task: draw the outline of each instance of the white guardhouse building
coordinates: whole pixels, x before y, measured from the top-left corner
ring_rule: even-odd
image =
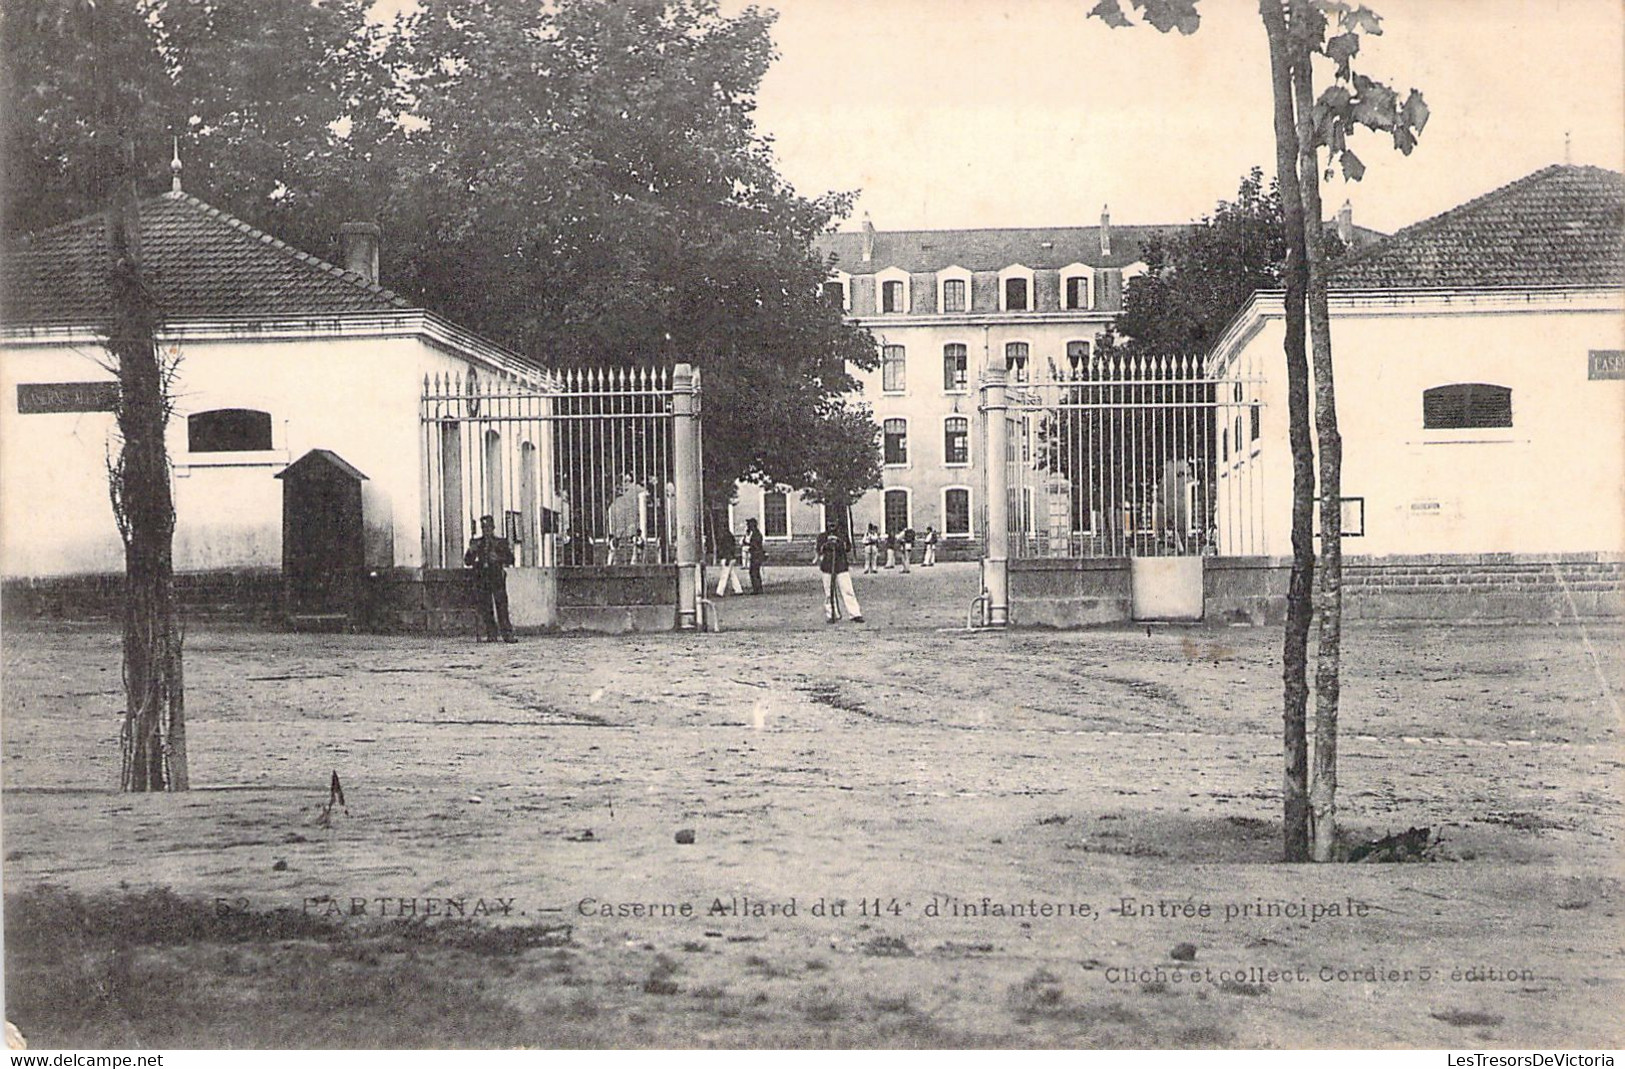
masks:
[[[540,390],[546,374],[517,355],[408,302],[378,284],[378,230],[364,223],[344,227],[344,268],[310,256],[178,190],[140,204],[144,267],[162,318],[159,347],[176,363],[169,440],[177,520],[174,547],[179,586],[195,601],[259,598],[276,589],[286,557],[285,500],[302,486],[342,485],[340,497],[360,503],[359,529],[350,544],[368,570],[458,566],[469,517],[520,508],[495,488],[461,502],[463,529],[434,544],[424,528],[447,510],[427,507],[420,412],[427,380],[505,382]],[[9,249],[3,267],[0,351],[0,559],[10,600],[56,587],[81,598],[116,589],[124,557],[109,500],[107,468],[117,387],[98,333],[108,317],[101,218],[91,217],[46,230]],[[532,545],[521,563],[540,564]]]
[[[1343,474],[1346,598],[1355,615],[1457,616],[1621,613],[1625,549],[1625,175],[1593,167],[1551,166],[1403,231],[1339,264],[1332,275],[1330,305],[1339,422],[1344,443]],[[1244,607],[1258,587],[1248,566],[1271,572],[1271,590],[1284,589],[1283,559],[1289,555],[1291,490],[1281,294],[1259,292],[1231,324],[1209,358],[1212,375],[1262,384],[1258,418],[1221,428],[1224,463],[1220,476],[1256,486],[1261,498],[1246,504],[1262,517],[1262,559],[1237,562],[1219,586]]]

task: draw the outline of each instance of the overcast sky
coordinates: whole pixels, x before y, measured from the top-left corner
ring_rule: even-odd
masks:
[[[1202,28],[1192,37],[1159,34],[1148,27],[1114,30],[1085,15],[1094,0],[779,0],[775,39],[780,55],[759,93],[758,125],[773,138],[784,174],[802,194],[862,190],[850,227],[867,210],[879,229],[1092,224],[1106,203],[1119,224],[1178,222],[1202,216],[1255,164],[1273,170],[1268,61],[1255,0],[1204,0]],[[1363,133],[1352,146],[1369,167],[1364,182],[1324,190],[1328,213],[1349,196],[1360,224],[1391,232],[1551,163],[1563,162],[1568,131],[1571,161],[1625,170],[1625,25],[1620,0],[1369,0],[1384,17],[1384,36],[1368,39],[1355,68],[1405,91],[1421,88],[1433,118],[1411,157],[1400,156],[1385,137]]]

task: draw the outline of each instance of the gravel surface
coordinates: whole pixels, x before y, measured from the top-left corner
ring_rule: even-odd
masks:
[[[1622,629],[1616,625],[1440,626],[1346,625],[1339,804],[1351,840],[1424,826],[1443,836],[1424,865],[1279,865],[1279,629],[1146,626],[1071,632],[968,633],[962,626],[977,584],[974,564],[856,577],[866,623],[824,625],[816,572],[770,567],[765,594],[722,599],[720,635],[527,636],[511,647],[445,639],[193,630],[185,644],[192,793],[158,798],[117,794],[120,691],[117,634],[99,625],[12,628],[4,638],[4,873],[8,893],[49,883],[80,891],[160,887],[254,911],[293,909],[354,923],[476,909],[494,924],[570,924],[568,950],[530,950],[485,988],[537,1026],[538,1045],[1503,1046],[1620,1046],[1625,975],[1620,903]],[[322,816],[335,770],[348,804]],[[481,1044],[425,1030],[423,1042]]]

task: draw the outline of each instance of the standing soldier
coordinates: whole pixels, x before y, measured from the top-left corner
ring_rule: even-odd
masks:
[[[853,586],[849,569],[849,548],[844,535],[830,529],[818,535],[815,548],[815,560],[821,571],[825,598],[826,623],[835,623],[839,618],[837,595],[843,608],[853,623],[863,623],[864,619]]]
[[[716,532],[716,561],[720,571],[716,592],[717,597],[725,596],[730,581],[735,595],[743,592],[737,569],[739,553],[738,540],[731,530],[724,526]]]
[[[485,514],[480,520],[481,534],[470,542],[464,558],[465,565],[473,569],[484,633],[483,641],[496,642],[499,633],[503,642],[516,643],[510,619],[504,568],[514,563],[513,551],[507,539],[494,535],[494,517]]]
[[[864,570],[865,574],[877,574],[879,551],[881,539],[877,525],[869,522],[864,539]]]
[[[765,548],[763,535],[755,518],[747,518],[746,549],[748,556],[748,567],[752,594],[761,594],[763,589],[762,574],[762,567],[765,561]]]

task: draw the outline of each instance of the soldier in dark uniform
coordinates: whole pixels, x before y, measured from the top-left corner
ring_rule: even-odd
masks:
[[[493,516],[485,515],[480,518],[481,535],[471,541],[464,558],[465,565],[473,568],[485,641],[496,642],[500,630],[501,640],[508,643],[516,642],[510,620],[504,568],[514,563],[514,555],[509,540],[495,535]]]
[[[755,518],[749,518],[746,522],[747,526],[746,545],[750,581],[753,594],[762,594],[762,567],[766,559],[763,535]]]

